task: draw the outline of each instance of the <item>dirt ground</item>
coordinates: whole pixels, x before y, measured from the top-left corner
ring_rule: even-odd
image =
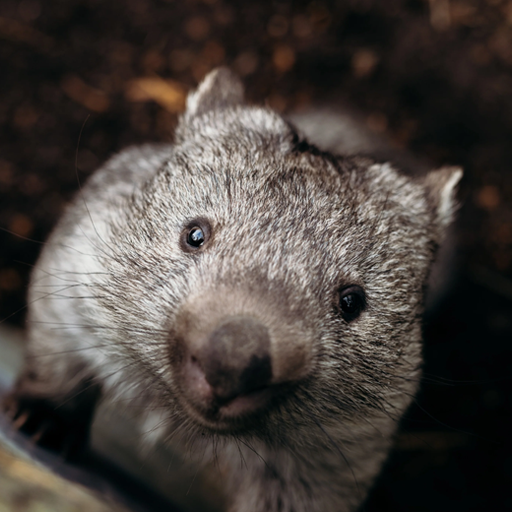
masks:
[[[420,397],[404,422],[398,445],[365,510],[370,511],[484,511],[498,498],[501,510],[512,509],[509,489],[512,476],[512,314],[512,114],[512,0],[366,0],[326,1],[128,0],[0,0],[0,229],[0,313],[0,318],[22,324],[28,275],[43,241],[82,181],[108,156],[131,143],[170,140],[187,91],[211,68],[224,63],[239,73],[246,83],[248,97],[285,113],[330,96],[360,109],[370,130],[388,135],[396,147],[406,148],[435,165],[458,164],[466,169],[460,193],[463,203],[457,228],[459,240],[458,266],[452,289],[426,321],[426,377]]]

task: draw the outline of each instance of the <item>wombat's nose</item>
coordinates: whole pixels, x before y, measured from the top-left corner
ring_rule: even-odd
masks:
[[[257,320],[250,317],[237,316],[229,318],[218,326],[210,335],[205,345],[192,356],[200,367],[217,400],[223,402],[229,401],[237,396],[246,394],[264,387],[270,383],[272,375],[270,352],[270,338],[267,328]]]

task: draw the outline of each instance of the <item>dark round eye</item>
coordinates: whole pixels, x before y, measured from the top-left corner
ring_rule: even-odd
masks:
[[[197,218],[190,221],[183,229],[180,240],[180,247],[186,252],[194,252],[203,249],[211,237],[211,229],[209,221],[203,218]]]
[[[193,226],[188,232],[186,240],[188,245],[196,248],[202,246],[205,241],[205,235],[202,229],[197,226]]]
[[[343,318],[348,322],[356,319],[365,308],[366,302],[364,291],[358,286],[349,286],[340,290],[339,295],[339,304]]]

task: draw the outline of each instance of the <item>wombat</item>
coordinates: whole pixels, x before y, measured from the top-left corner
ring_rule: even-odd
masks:
[[[221,473],[230,512],[344,512],[358,509],[388,454],[397,424],[416,393],[421,369],[421,323],[426,284],[434,257],[456,210],[455,189],[463,173],[457,168],[443,168],[416,179],[403,175],[391,165],[360,156],[334,156],[308,143],[291,124],[270,109],[245,105],[242,83],[225,68],[211,72],[189,97],[172,143],[129,148],[111,159],[89,179],[51,236],[34,271],[29,293],[29,339],[25,369],[6,403],[18,426],[38,432],[39,441],[70,451],[86,438],[96,402],[100,399],[138,405],[139,422],[157,439],[176,443],[201,466],[214,458]]]

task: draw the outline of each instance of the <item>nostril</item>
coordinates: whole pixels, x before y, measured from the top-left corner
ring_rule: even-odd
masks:
[[[240,391],[245,394],[264,388],[270,383],[272,377],[271,362],[270,357],[267,355],[260,357],[253,355],[250,360],[246,368],[241,372],[240,379]]]
[[[210,399],[213,395],[213,391],[211,386],[208,382],[197,357],[193,356],[190,356],[184,368],[184,373],[183,375],[186,387],[188,392],[200,399]]]

